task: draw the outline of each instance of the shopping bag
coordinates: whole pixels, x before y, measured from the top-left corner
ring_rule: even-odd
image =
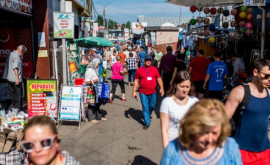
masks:
[[[110,96],[110,86],[108,82],[103,82],[102,85],[101,99],[105,99],[109,100]]]
[[[87,103],[91,105],[95,105],[96,103],[96,94],[94,86],[90,85],[91,86],[87,86],[87,100],[86,98]]]

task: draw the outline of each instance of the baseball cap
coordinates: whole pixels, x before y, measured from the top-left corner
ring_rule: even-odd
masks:
[[[150,55],[146,55],[144,60],[146,61],[147,60],[152,60],[152,57]]]
[[[96,48],[92,48],[92,51],[93,49],[96,53],[97,49]]]

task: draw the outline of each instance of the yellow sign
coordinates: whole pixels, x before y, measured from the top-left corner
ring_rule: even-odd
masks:
[[[38,57],[48,57],[48,53],[47,50],[38,50]]]

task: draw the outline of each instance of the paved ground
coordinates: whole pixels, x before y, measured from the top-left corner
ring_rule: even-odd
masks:
[[[159,114],[157,112],[160,101],[157,102],[156,112],[153,112],[152,117],[152,122],[150,128],[147,130],[143,130],[143,119],[140,100],[132,99],[131,94],[132,90],[131,86],[126,85],[126,94],[127,102],[122,102],[120,99],[121,94],[119,85],[117,88],[116,94],[117,96],[112,104],[107,104],[101,107],[106,114],[107,121],[102,121],[98,124],[94,124],[87,122],[82,122],[80,131],[76,124],[72,125],[63,124],[58,128],[62,138],[61,145],[61,149],[66,150],[84,165],[154,165],[159,164],[163,151],[162,147],[160,123]]]

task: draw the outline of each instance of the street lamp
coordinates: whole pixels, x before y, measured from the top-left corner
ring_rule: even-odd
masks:
[[[106,28],[105,21],[105,9],[107,5],[111,4],[111,2],[107,2],[104,6],[103,13],[103,22],[104,30],[106,29],[105,26]]]

